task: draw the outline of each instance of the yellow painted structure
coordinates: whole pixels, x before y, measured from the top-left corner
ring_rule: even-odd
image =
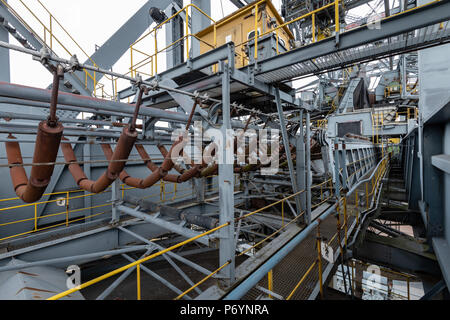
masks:
[[[255,39],[255,25],[258,29],[258,35],[264,34],[284,23],[283,19],[277,11],[272,2],[268,0],[256,1],[242,8],[230,15],[218,21],[213,25],[201,31],[194,36],[200,40],[200,50],[201,54],[208,52],[214,48],[214,43],[218,47],[229,42],[234,42],[236,49],[236,67],[239,68],[247,65],[250,57],[254,52],[246,52],[247,43]],[[286,50],[289,50],[289,41],[294,39],[294,36],[286,25],[285,27],[272,31],[279,39],[277,51],[281,50],[279,46],[284,46]],[[258,15],[256,20],[255,12]]]

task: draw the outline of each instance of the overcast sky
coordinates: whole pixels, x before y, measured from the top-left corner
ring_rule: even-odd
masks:
[[[88,54],[93,54],[96,45],[100,46],[142,6],[148,0],[131,0],[127,1],[119,0],[40,0]],[[11,82],[38,87],[45,87],[51,83],[51,75],[38,63],[34,61],[27,55],[11,52]],[[36,20],[23,6],[19,0],[7,0],[11,5],[18,11],[25,20],[43,38],[43,28]],[[229,0],[213,0],[212,18],[217,20],[237,9]],[[28,0],[24,2],[42,22],[48,25],[49,16],[39,4],[37,0]],[[79,51],[71,40],[64,36],[64,32],[53,22],[54,32],[61,40],[71,53]],[[128,54],[115,67],[115,71],[126,73],[130,65],[130,59]],[[61,57],[69,58],[62,48],[55,49]],[[281,0],[272,1],[279,10],[281,6]],[[79,52],[79,61],[84,61],[85,57]],[[184,0],[185,4],[191,1]],[[15,40],[9,40],[16,44]],[[163,61],[164,57],[158,58]]]
[[[39,1],[48,8],[48,9],[86,53],[90,55],[94,52],[96,46],[100,46],[124,24],[148,0],[27,0],[22,2],[26,4],[36,17],[29,13],[20,0],[8,0],[8,2],[36,32],[40,37],[44,38],[43,26],[36,20],[37,16],[48,28],[49,22],[49,15],[39,3]],[[29,56],[19,53],[11,52],[11,82],[31,86],[45,88],[51,83],[51,74]],[[71,54],[76,53],[80,61],[85,61],[87,58],[75,44],[57,24],[53,21],[53,32]],[[212,0],[212,6],[211,16],[216,21],[238,9],[228,0]],[[130,59],[130,54],[126,53],[114,67],[114,71],[124,74],[128,72],[131,64]],[[150,37],[141,43],[139,49],[149,53],[153,53],[153,39]],[[70,58],[69,54],[53,40],[53,47],[56,53],[62,58]],[[158,71],[165,70],[165,54],[161,53],[158,57]],[[159,48],[165,43],[164,32],[159,32],[158,38]],[[281,7],[281,0],[271,0],[279,12]],[[119,84],[119,88],[128,87],[129,83],[123,81]],[[106,90],[111,92],[112,83],[105,83]],[[310,80],[304,80],[295,83],[301,85]],[[147,31],[154,28],[156,24],[152,24]],[[191,0],[184,0],[184,5],[188,4]],[[11,43],[18,44],[15,40],[10,38]],[[47,44],[49,38],[47,33]],[[135,56],[135,60],[140,58]]]

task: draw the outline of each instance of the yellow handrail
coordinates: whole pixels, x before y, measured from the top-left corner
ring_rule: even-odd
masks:
[[[31,9],[24,1],[18,0],[22,5],[31,15],[43,29],[44,33],[43,38],[39,36],[39,33],[34,30],[11,5],[4,0],[0,0],[16,17],[18,19],[26,26],[41,43],[49,47],[54,53],[55,51],[53,40],[61,47],[66,54],[72,56],[73,54],[61,40],[55,35],[55,31],[53,26],[53,22],[56,22],[57,26],[59,26],[63,32],[73,43],[92,63],[94,67],[98,67],[95,62],[75,39],[60,22],[40,0],[36,2],[49,14],[49,25],[47,26],[38,16],[35,10]],[[104,88],[98,88],[99,83],[96,80],[96,71],[94,74],[84,69],[85,77],[84,81],[80,79],[74,74],[77,79],[87,87],[87,79],[90,78],[94,83],[93,95],[96,96],[96,90],[100,89],[104,92]],[[47,32],[49,35],[49,40],[47,43]],[[112,97],[114,95],[106,95]]]
[[[232,224],[229,222],[184,241],[144,258],[129,264],[89,281],[74,288],[56,295],[47,300],[57,300],[66,296],[72,293],[83,289],[135,266],[139,266],[143,263],[168,252],[185,245],[200,238],[211,234]],[[304,190],[296,193],[262,208],[241,217],[235,221],[246,218],[281,203],[304,192]],[[176,299],[179,299],[197,287],[202,283],[231,263],[227,262],[215,271],[210,274],[199,282],[177,297]],[[317,263],[317,259],[311,266],[287,298],[289,300],[300,286]],[[282,228],[271,235],[264,240],[265,241],[281,231],[279,230],[286,228],[291,223],[300,217],[300,214],[288,224],[281,227]],[[377,175],[377,184],[386,170],[386,166],[382,165],[377,170],[383,171],[383,174]],[[344,212],[344,225],[340,227],[342,230],[346,230],[348,217],[345,211]],[[346,201],[341,198],[339,202],[344,201],[344,209],[346,211]],[[347,237],[347,232],[345,232],[345,242]],[[138,284],[138,290],[140,290],[140,284]],[[258,246],[261,243],[254,245],[254,247]],[[246,253],[244,250],[241,255]],[[334,236],[330,243],[335,238]],[[248,252],[249,249],[245,250]]]

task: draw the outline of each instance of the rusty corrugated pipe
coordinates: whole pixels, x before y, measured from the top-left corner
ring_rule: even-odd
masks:
[[[49,183],[54,169],[54,164],[49,165],[33,165],[31,171],[30,177],[28,180],[25,170],[22,166],[11,166],[10,171],[11,179],[17,196],[26,203],[32,203],[37,201],[41,198]],[[38,127],[35,147],[33,159],[33,164],[54,163],[56,160],[64,126],[60,123],[56,123],[56,126],[50,127],[46,121],[42,121]],[[9,165],[21,165],[23,162],[19,143],[14,141],[5,143],[8,160]],[[16,138],[10,136],[11,141]]]
[[[146,151],[143,145],[135,145],[135,147],[139,154],[142,159],[144,159],[145,163],[149,169],[153,172],[157,170],[158,170],[159,167],[151,161],[150,157]]]
[[[53,71],[53,77],[52,90],[50,102],[50,107],[48,120],[47,122],[50,127],[54,127],[58,125],[57,124],[58,119],[56,114],[57,110],[59,87],[60,82],[64,77],[64,69],[62,65],[57,65],[57,66]]]
[[[70,163],[68,167],[74,179],[81,189],[94,193],[99,193],[103,191],[117,179],[125,166],[126,162],[120,160],[127,160],[137,138],[137,131],[131,132],[128,128],[124,128],[117,144],[116,148],[108,160],[110,162],[107,169],[100,178],[94,181],[88,179],[78,163],[70,142],[61,144],[65,160]],[[63,140],[67,141],[69,140],[65,139]]]
[[[169,153],[165,147],[165,146],[159,144],[157,147],[161,153],[164,158],[165,159],[166,159]],[[174,167],[173,167],[178,173],[183,174],[185,171],[186,170],[179,165],[178,164],[174,164]]]
[[[123,168],[118,177],[127,185],[135,188],[144,189],[150,188],[152,186],[162,179],[169,182],[180,183],[184,179],[189,179],[190,176],[197,173],[197,169],[186,171],[185,175],[169,175],[168,173],[174,166],[171,155],[175,147],[182,142],[182,139],[178,139],[172,146],[169,152],[167,152],[163,163],[160,168],[154,164],[150,165],[151,161],[145,149],[140,145],[136,146],[137,149],[144,161],[148,161],[147,165],[153,171],[148,177],[144,179],[131,177]],[[107,159],[109,160],[113,159],[114,153],[112,151],[111,146],[107,144],[103,144],[102,149]]]
[[[33,164],[54,163],[56,160],[64,127],[59,123],[56,115],[60,80],[64,78],[64,68],[59,64],[53,71],[53,84],[51,96],[49,115],[47,121],[40,122],[37,131],[33,160]],[[54,164],[49,165],[33,165],[31,171],[29,180],[27,177],[25,169],[21,166],[10,166],[10,174],[16,194],[22,200],[27,203],[32,203],[38,201],[44,193],[51,179],[54,169]],[[9,165],[23,165],[23,160],[19,143],[14,141],[4,143],[8,159]],[[13,141],[15,138],[10,135],[9,138]]]
[[[135,110],[129,128],[130,132],[132,132],[136,131],[136,122],[139,115],[139,113],[140,107],[142,103],[142,99],[145,88],[140,88],[139,91],[135,107]]]

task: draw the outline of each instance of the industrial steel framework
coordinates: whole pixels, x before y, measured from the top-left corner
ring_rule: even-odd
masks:
[[[425,185],[433,186],[433,176],[444,184],[447,156],[445,133],[440,144],[423,150],[424,139],[433,139],[447,129],[448,100],[430,120],[416,114],[416,85],[408,84],[408,77],[415,77],[414,52],[444,45],[450,40],[450,1],[434,1],[409,7],[402,3],[394,15],[388,1],[383,20],[346,30],[348,11],[369,1],[328,1],[322,7],[294,4],[285,13],[286,22],[279,24],[269,17],[270,26],[258,33],[258,17],[268,15],[268,1],[231,1],[254,19],[253,36],[240,43],[231,41],[219,46],[217,30],[222,22],[211,19],[210,1],[196,0],[183,9],[177,1],[149,1],[83,64],[72,51],[57,52],[58,37],[51,25],[61,23],[50,13],[50,27],[44,26],[44,37],[40,37],[8,1],[0,0],[0,63],[9,67],[9,50],[30,55],[52,73],[55,79],[48,90],[9,84],[9,69],[0,74],[1,133],[0,142],[6,144],[1,156],[8,160],[0,168],[12,181],[1,188],[4,199],[0,201],[0,249],[0,277],[7,277],[15,270],[35,271],[55,284],[42,298],[53,299],[82,299],[84,291],[108,278],[119,275],[96,299],[105,299],[135,270],[137,275],[137,299],[142,299],[141,270],[162,284],[179,299],[313,299],[324,294],[325,285],[339,266],[344,283],[353,282],[345,291],[353,296],[355,278],[349,274],[348,257],[357,246],[357,236],[367,230],[380,206],[392,166],[393,151],[389,139],[405,136],[403,156],[409,203],[418,206],[427,225],[427,235],[438,257],[440,269],[448,285],[448,237],[442,193],[425,191]],[[280,165],[277,174],[269,176],[258,173],[267,166],[258,158],[254,164],[241,164],[232,129],[250,137],[243,149],[251,148],[251,132],[266,130],[280,147],[270,153],[280,153]],[[103,256],[120,256],[130,263],[68,290],[62,268],[100,260]],[[192,150],[183,153],[184,137],[191,133],[199,135],[195,124],[220,132],[224,140],[215,144],[214,152],[200,142],[200,152],[228,157],[228,163],[196,162]],[[383,100],[396,103],[394,109],[382,103],[370,108],[361,74],[377,75],[393,71],[397,61],[401,88],[398,96],[390,83],[383,84]],[[181,289],[143,263],[163,257],[185,282]],[[316,74],[314,100],[297,94],[293,81]],[[218,252],[217,268],[211,270],[194,261],[196,253]],[[197,33],[212,24],[215,38],[208,51],[200,54],[201,37]],[[125,74],[110,70],[130,48],[131,69]],[[418,167],[416,154],[409,151],[419,147],[421,173],[431,169],[431,175],[422,174],[420,184],[411,183]],[[279,34],[288,26],[295,38],[280,51]],[[157,31],[166,28],[166,48],[158,50]],[[247,49],[247,63],[241,68],[235,67],[242,46]],[[11,281],[0,287],[7,299],[18,283]],[[153,53],[143,53],[137,44],[154,40]],[[199,281],[190,278],[178,262],[200,273]],[[163,72],[157,61],[165,53],[169,66]],[[142,35],[148,27],[148,13],[157,26],[147,35]],[[31,299],[34,290],[24,290],[20,298]],[[22,46],[9,44],[7,33],[17,39]],[[373,60],[381,60],[386,67],[371,67]],[[107,82],[112,83],[112,94],[104,93]],[[298,270],[286,273],[286,267],[300,265]],[[321,249],[334,253],[326,260]],[[327,36],[323,26],[333,29]],[[403,109],[408,114],[399,122]],[[416,188],[422,186],[421,198]],[[83,113],[93,114],[87,120]],[[351,122],[355,127],[342,127]]]

